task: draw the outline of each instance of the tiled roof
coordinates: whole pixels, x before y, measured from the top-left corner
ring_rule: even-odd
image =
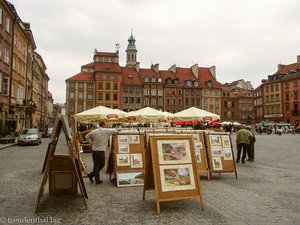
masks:
[[[156,73],[154,69],[140,69],[139,74],[141,78],[146,77],[150,77],[148,78],[152,77],[159,78],[162,76],[158,73]]]
[[[141,80],[138,73],[134,67],[121,67],[122,73],[122,83],[128,85],[139,85],[141,84]]]
[[[168,70],[160,70],[159,72],[163,81],[165,82],[165,80],[167,80],[169,78],[173,79],[177,78],[176,74],[175,74],[172,72]]]
[[[285,65],[280,68],[275,74],[286,74],[290,72],[291,71],[296,71],[298,69],[299,71],[300,67],[300,64],[294,63],[293,64]]]
[[[65,81],[89,81],[93,80],[93,74],[84,72],[81,72],[77,74],[72,77],[69,78]]]
[[[82,67],[93,67],[94,66],[94,62],[91,62],[91,63],[83,65]]]
[[[118,63],[99,62],[96,62],[95,65],[95,72],[108,72],[117,73],[121,73],[121,69]]]
[[[220,89],[222,88],[222,84],[215,80],[215,79],[212,75],[209,69],[210,68],[202,67],[198,67],[199,83],[201,88],[206,87],[206,81],[211,80],[212,82],[212,87],[215,88],[220,88]]]
[[[96,56],[100,56],[111,57],[117,57],[117,53],[107,52],[96,52]]]

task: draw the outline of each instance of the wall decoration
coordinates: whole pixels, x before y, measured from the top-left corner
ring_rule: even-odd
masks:
[[[220,157],[213,157],[212,159],[213,165],[213,169],[216,170],[222,170],[223,169],[222,165],[222,161]]]
[[[144,172],[142,171],[130,171],[126,172],[117,172],[117,177],[116,175],[117,181],[117,185],[118,187],[133,186],[139,186],[144,184]]]
[[[132,144],[139,144],[140,142],[139,135],[130,135],[128,136],[129,140],[129,143]]]
[[[158,140],[157,143],[158,154],[159,160],[159,164],[170,164],[187,163],[191,163],[191,155],[189,143],[189,140]]]
[[[199,163],[201,163],[202,162],[200,149],[195,149],[196,162]]]
[[[117,154],[117,166],[130,166],[130,159],[129,154]]]
[[[162,191],[162,192],[173,191],[184,190],[188,190],[195,189],[195,183],[193,171],[192,164],[188,164],[186,165],[167,165],[159,166],[160,172]]]
[[[193,137],[194,142],[199,141],[199,134],[194,134],[192,135]]]
[[[124,143],[128,143],[128,135],[118,135],[118,143],[120,144]]]
[[[210,145],[221,145],[221,140],[220,135],[209,135]]]
[[[118,152],[121,153],[129,153],[130,151],[129,144],[119,144],[118,148]]]
[[[226,135],[222,135],[221,138],[222,136],[222,143],[223,147],[226,147],[231,148],[230,139],[230,137]]]
[[[231,148],[223,148],[224,158],[224,160],[233,160],[232,152]]]
[[[141,153],[137,153],[135,154],[131,154],[131,167],[134,168],[143,168],[143,160],[142,155]]]
[[[220,146],[211,146],[211,150],[212,156],[217,156],[221,157],[222,155],[222,147]]]
[[[194,141],[195,150],[196,149],[202,149],[203,147],[202,142],[198,142]]]

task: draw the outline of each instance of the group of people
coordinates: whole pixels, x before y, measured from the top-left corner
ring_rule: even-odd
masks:
[[[241,162],[244,163],[245,163],[245,161],[248,154],[248,158],[247,161],[254,162],[254,150],[255,136],[253,132],[251,132],[251,127],[244,124],[242,124],[240,131],[239,129],[236,135],[237,155],[236,162],[239,163],[241,158]],[[241,155],[242,153],[242,157]]]

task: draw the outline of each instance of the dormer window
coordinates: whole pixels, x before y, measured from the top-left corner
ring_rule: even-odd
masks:
[[[144,80],[145,82],[149,82],[149,78],[147,77],[145,77]]]
[[[162,79],[160,78],[157,79],[158,82],[162,82]]]
[[[206,81],[206,86],[209,88],[213,87],[212,86],[212,82],[213,81],[210,80]]]
[[[189,87],[193,86],[192,85],[192,83],[189,79],[187,82],[186,80],[186,85]]]
[[[166,82],[169,86],[170,85],[172,84],[172,80],[171,79],[167,79]]]
[[[198,87],[198,81],[196,81],[198,80],[194,81],[194,86],[197,87]]]
[[[178,81],[178,80],[179,79],[174,79],[173,81],[176,86],[179,82]]]
[[[128,75],[128,78],[132,79],[134,77],[132,75]]]
[[[156,78],[151,78],[151,82],[156,82]]]

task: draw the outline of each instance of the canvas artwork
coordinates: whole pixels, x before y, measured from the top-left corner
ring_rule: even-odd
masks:
[[[129,135],[129,143],[134,144],[139,144],[140,142],[139,135]]]
[[[183,190],[190,190],[195,189],[195,182],[192,164],[187,164],[185,165],[164,165],[159,167],[160,171],[160,176],[161,182],[162,192],[174,191]]]
[[[222,143],[223,147],[229,147],[230,149],[231,146],[230,141],[230,137],[226,135],[222,135],[221,138],[222,136]]]
[[[221,145],[221,140],[220,135],[209,135],[210,143],[210,145]]]
[[[212,158],[213,166],[213,170],[222,170],[223,169],[222,166],[222,161],[220,157],[214,157]]]
[[[195,149],[202,149],[203,147],[202,142],[194,142]]]
[[[199,138],[199,134],[194,134],[192,135],[193,137],[194,142],[201,140]]]
[[[202,161],[201,158],[201,154],[199,149],[195,149],[196,162],[199,163],[203,162]]]
[[[224,158],[224,160],[233,160],[233,158],[231,148],[223,148]]]
[[[131,167],[134,168],[142,168],[143,166],[143,160],[142,155],[141,153],[137,153],[135,154],[131,154]]]
[[[117,166],[128,166],[132,165],[130,163],[130,159],[129,154],[117,154]]]
[[[117,185],[118,187],[135,186],[139,186],[144,184],[144,172],[142,171],[132,171],[128,172],[117,172],[117,177],[116,175],[117,181]]]
[[[118,143],[120,144],[124,143],[128,143],[128,135],[118,135]]]
[[[157,142],[158,156],[159,160],[159,164],[168,164],[187,163],[191,163],[191,158],[190,145],[189,140],[158,140]]]
[[[130,151],[129,144],[119,144],[118,147],[118,152],[121,153],[129,153]]]
[[[212,156],[217,156],[221,157],[222,155],[222,147],[220,146],[211,146],[211,152]]]

